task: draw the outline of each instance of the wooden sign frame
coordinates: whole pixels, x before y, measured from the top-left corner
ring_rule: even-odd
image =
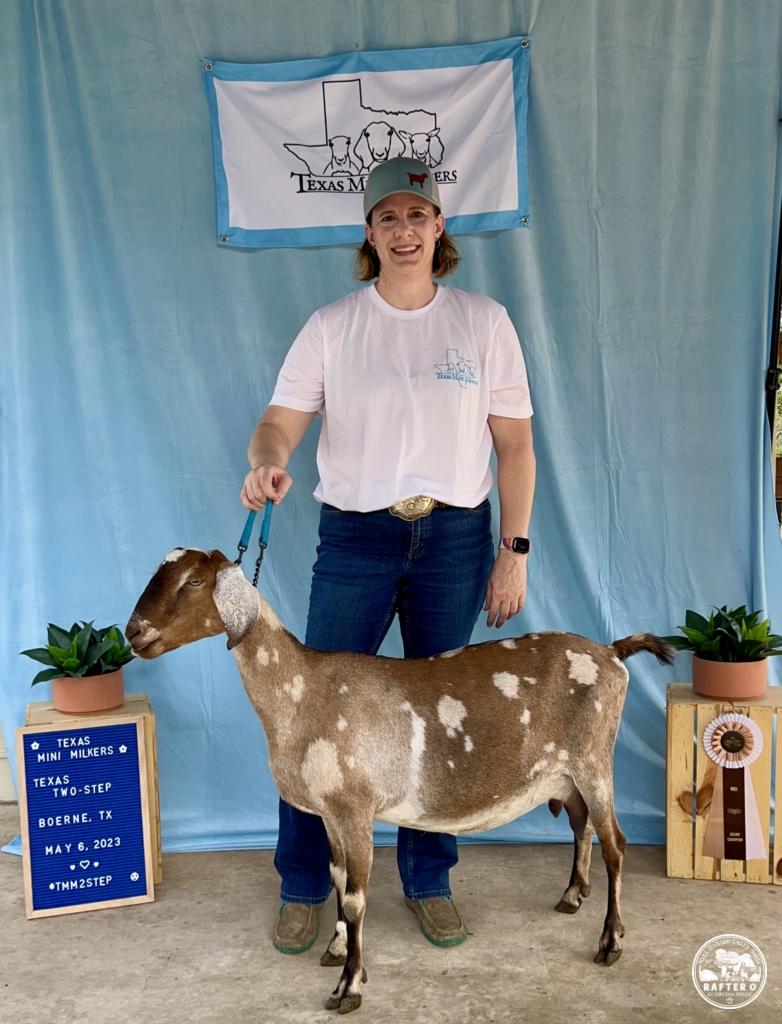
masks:
[[[153,902],[154,898],[154,875],[151,842],[150,815],[146,748],[142,715],[120,717],[114,716],[75,720],[58,723],[18,727],[16,748],[19,783],[19,801],[23,854],[23,869],[26,916],[30,919],[54,916]],[[31,857],[24,741],[24,736],[58,732],[81,731],[89,727],[99,728],[117,725],[135,725],[137,742],[144,865],[145,888],[142,895],[45,909],[35,910],[33,904],[33,883]]]

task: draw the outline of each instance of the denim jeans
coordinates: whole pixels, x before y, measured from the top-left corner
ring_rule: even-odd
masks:
[[[406,658],[428,657],[467,644],[482,607],[494,556],[489,500],[474,508],[435,508],[428,517],[407,523],[384,510],[370,513],[344,512],[324,503],[321,512],[317,558],[314,568],[305,643],[323,651],[348,650],[375,655],[397,613]],[[280,799],[279,835],[274,863],[282,879],[281,894],[284,901],[316,904],[327,899],[331,884],[329,870],[330,850],[321,818],[300,811]],[[406,896],[415,899],[450,895],[448,872],[459,859],[454,836],[399,827],[396,859]]]

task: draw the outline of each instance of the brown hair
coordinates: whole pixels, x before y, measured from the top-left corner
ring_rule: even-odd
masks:
[[[434,250],[432,272],[435,277],[442,278],[453,272],[460,261],[460,257],[457,246],[453,238],[444,229]],[[365,239],[362,245],[356,252],[354,261],[356,270],[355,277],[361,281],[369,281],[379,276],[380,270],[380,261],[374,248],[370,246],[369,242]]]

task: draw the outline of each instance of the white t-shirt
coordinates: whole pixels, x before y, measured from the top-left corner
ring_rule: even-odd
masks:
[[[270,404],[323,414],[317,457],[320,480],[314,496],[343,510],[374,511],[416,494],[425,494],[455,506],[475,507],[488,495],[493,483],[490,461],[492,440],[487,421],[488,414],[523,419],[532,415],[526,370],[518,337],[504,307],[488,297],[438,285],[434,298],[423,309],[399,310],[383,300],[372,283],[315,312],[303,327],[286,356]]]

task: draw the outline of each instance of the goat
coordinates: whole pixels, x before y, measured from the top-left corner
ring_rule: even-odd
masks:
[[[323,176],[352,175],[359,173],[360,168],[352,159],[349,148],[351,140],[348,136],[337,135],[328,140],[328,144],[331,149],[331,158],[323,172]]]
[[[399,133],[408,145],[412,157],[425,163],[431,168],[437,167],[442,161],[444,154],[444,146],[439,136],[440,129],[437,128],[429,132],[421,132],[411,133],[400,129]]]
[[[546,632],[473,645],[429,659],[405,660],[343,652],[322,653],[298,643],[236,565],[219,552],[177,548],[166,556],[139,599],[125,630],[136,655],[150,659],[193,641],[226,632],[247,693],[266,731],[271,773],[285,801],[323,818],[331,849],[330,873],[337,893],[338,924],[320,963],[345,965],[326,1007],[344,1013],[360,1007],[363,972],[362,929],[373,850],[372,819],[419,829],[455,833],[482,831],[510,821],[545,801],[556,815],[565,806],[576,839],[570,882],[556,909],[574,914],[588,892],[593,824],[599,838],[609,880],[608,907],[595,961],[610,965],[619,958],[624,931],[620,914],[621,875],[625,841],[614,812],[612,758],[629,675],[622,662],[637,652],[648,651],[669,664],[673,650],[652,634],[639,634],[603,646],[575,634]]]
[[[379,164],[403,154],[405,150],[405,142],[398,131],[386,121],[373,121],[366,125],[360,133],[352,151],[363,171],[369,171]]]

